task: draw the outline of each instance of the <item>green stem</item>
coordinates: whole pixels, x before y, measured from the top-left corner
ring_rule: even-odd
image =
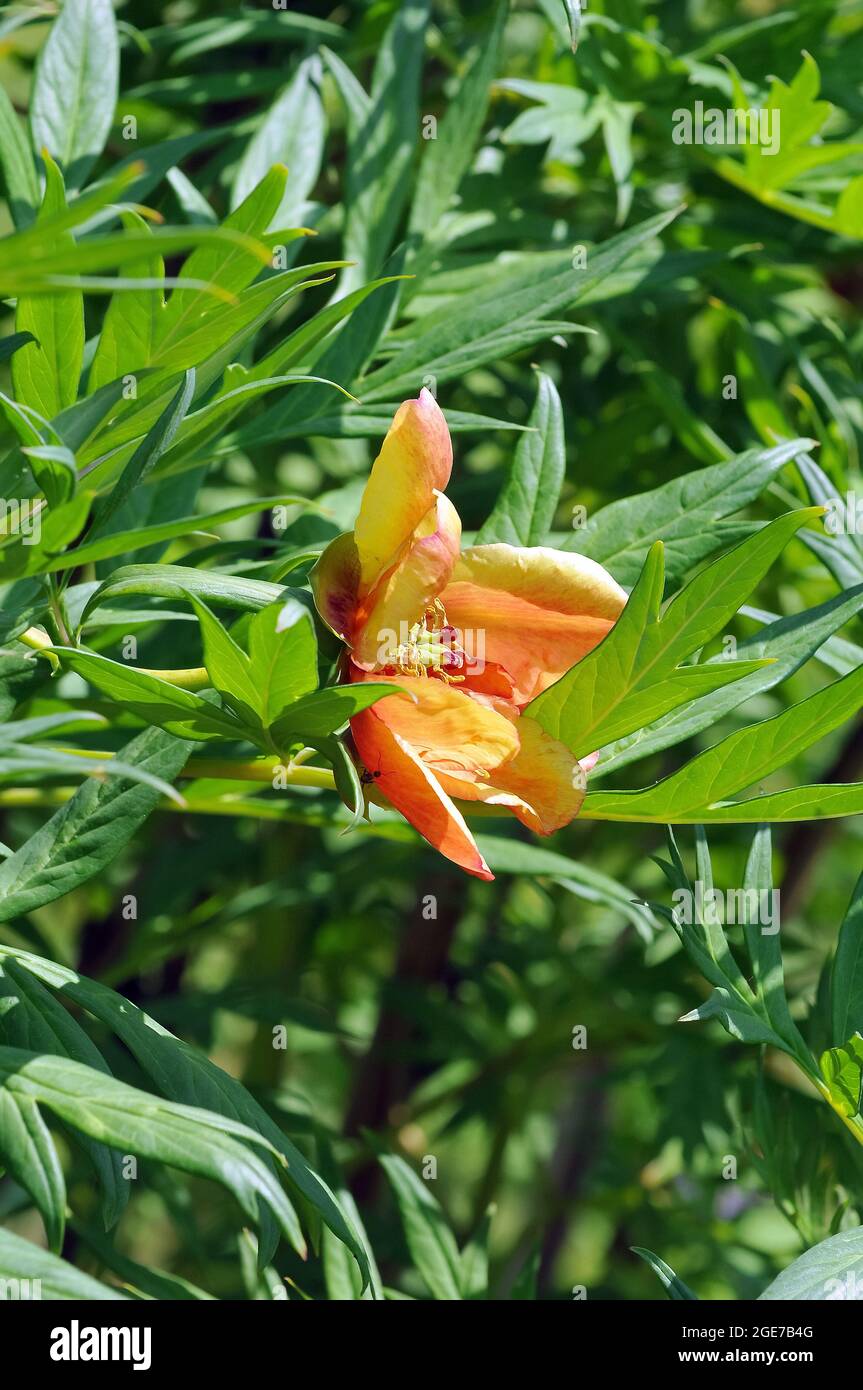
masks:
[[[332,771],[326,768],[308,765],[299,757],[284,763],[277,759],[257,759],[246,761],[200,757],[191,757],[178,776],[186,779],[197,778],[244,781],[272,785],[278,773],[280,784],[310,787],[325,790],[335,790],[335,781]],[[116,755],[111,751],[72,747],[63,747],[56,750],[68,755],[108,761]],[[310,756],[316,751],[304,749],[303,752]]]

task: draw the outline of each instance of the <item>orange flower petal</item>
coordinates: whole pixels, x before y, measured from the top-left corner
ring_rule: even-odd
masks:
[[[417,399],[404,402],[399,408],[372,469],[363,497],[354,532],[359,557],[361,594],[366,594],[397,561],[403,548],[433,504],[435,491],[443,491],[449,480],[452,464],[452,445],[444,416],[430,392],[424,388]]]
[[[469,873],[484,880],[490,880],[494,877],[479,851],[462,815],[446,794],[434,774],[419,755],[402,736],[393,730],[376,711],[381,708],[378,704],[351,719],[351,731],[360,756],[367,767],[375,773],[375,785],[391,803],[419,832],[440,853]],[[397,701],[387,700],[380,703],[394,705]]]
[[[453,505],[445,495],[439,494],[415,530],[413,538],[403,557],[371,594],[368,614],[360,614],[354,640],[354,660],[369,668],[386,664],[388,652],[407,641],[411,625],[422,619],[425,610],[445,587],[458,557],[462,523]]]
[[[504,667],[514,681],[516,702],[522,706],[544,690],[602,640],[626,604],[626,593],[601,566],[584,556],[543,547],[521,549],[503,544],[467,548],[462,554],[441,597],[450,623],[464,634],[464,645],[478,656]]]
[[[484,779],[519,752],[519,737],[512,720],[492,706],[490,701],[474,699],[459,688],[435,678],[399,677],[395,677],[400,687],[413,696],[413,700],[387,698],[373,707],[377,717],[409,746],[430,769],[456,771]],[[353,678],[371,678],[352,667]],[[375,767],[364,759],[371,771]]]
[[[587,778],[587,771],[562,743],[552,738],[529,716],[520,716],[517,725],[520,743],[519,755],[493,774],[492,781],[498,790],[516,795],[520,804],[513,807],[514,814],[529,828],[539,834],[548,835],[566,825],[579,813],[585,797]]]

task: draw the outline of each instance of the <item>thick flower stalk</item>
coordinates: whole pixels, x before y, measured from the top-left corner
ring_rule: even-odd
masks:
[[[350,720],[355,747],[376,787],[440,853],[481,879],[493,878],[456,803],[482,802],[505,807],[532,830],[547,836],[571,821],[582,807],[591,759],[577,760],[523,711],[530,701],[567,671],[605,636],[624,606],[626,594],[600,565],[584,557],[544,547],[520,548],[501,543],[460,548],[461,522],[445,491],[452,469],[452,444],[444,416],[428,390],[401,405],[371,471],[354,530],[331,542],[311,575],[320,616],[347,647],[342,669],[345,681],[392,679],[413,697],[388,696]]]

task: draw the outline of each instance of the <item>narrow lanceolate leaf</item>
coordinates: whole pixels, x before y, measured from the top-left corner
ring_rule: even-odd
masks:
[[[537,844],[479,834],[476,838],[480,851],[491,869],[497,874],[525,875],[531,878],[550,878],[562,884],[568,891],[588,902],[597,902],[620,914],[621,918],[630,922],[645,940],[651,940],[657,926],[657,920],[647,905],[633,898],[632,891],[599,869]]]
[[[27,226],[32,220],[40,199],[38,182],[34,160],[23,126],[4,88],[0,85],[0,166],[3,170],[6,192],[11,214],[17,227]]]
[[[88,538],[91,542],[104,532],[111,518],[126,502],[136,487],[146,478],[170,444],[189,408],[195,391],[195,371],[190,369],[185,372],[183,381],[174,398],[159,417],[135,451],[111,492],[98,507]]]
[[[35,1102],[30,1096],[17,1094],[3,1085],[2,1066],[0,1062],[0,1160],[13,1179],[28,1192],[42,1217],[49,1246],[58,1254],[62,1245],[65,1225],[66,1190],[62,1169],[52,1138]],[[0,1047],[0,1055],[6,1050]]]
[[[478,533],[476,544],[502,542],[522,547],[542,545],[551,526],[565,472],[565,444],[562,405],[555,385],[545,373],[539,371],[537,396],[528,424],[528,429],[517,445],[511,474],[491,514]]]
[[[426,235],[433,234],[472,161],[488,107],[491,84],[497,75],[500,43],[508,11],[508,0],[502,0],[497,9],[491,30],[483,35],[482,42],[436,132],[436,138],[427,142],[420,167],[408,230]]]
[[[802,454],[796,460],[797,467],[813,501],[826,507],[824,533],[814,533],[806,539],[811,548],[843,587],[854,586],[863,580],[863,545],[856,520],[857,496],[853,491],[843,493],[813,459],[806,454]]]
[[[461,1284],[462,1272],[458,1247],[442,1210],[428,1187],[402,1158],[381,1153],[380,1160],[393,1189],[401,1217],[409,1250],[418,1271],[435,1299],[447,1301],[461,1300],[463,1296]]]
[[[284,194],[268,225],[275,228],[294,227],[300,219],[304,203],[317,181],[323,154],[325,135],[325,115],[320,93],[322,66],[318,55],[314,54],[301,63],[287,88],[275,101],[247,146],[239,165],[232,190],[232,203],[234,207],[245,198],[275,164],[286,165],[288,179]]]
[[[34,408],[45,420],[50,420],[75,401],[84,353],[84,322],[83,297],[80,290],[58,290],[47,296],[23,296],[19,298],[15,318],[15,331],[31,333],[34,341],[16,353],[12,360],[12,375],[16,398],[21,404]],[[66,205],[62,173],[50,157],[45,160],[46,185],[37,225],[41,226],[64,211]],[[56,240],[57,250],[74,245],[71,234],[65,233]]]
[[[299,496],[288,495],[255,499],[198,516],[186,516],[108,535],[99,540],[88,541],[67,554],[56,558],[46,568],[53,572],[77,568],[81,565],[143,549],[160,542],[193,535],[251,514],[269,510],[281,506],[309,506],[308,500]]]
[[[831,1004],[832,1040],[837,1045],[842,1043],[855,1032],[863,1032],[863,875],[855,886],[851,902],[841,927],[831,974]]]
[[[103,149],[114,118],[118,89],[119,49],[112,0],[65,0],[38,60],[29,116],[35,148],[46,148],[65,170],[70,186],[78,188]]]
[[[863,784],[813,786],[762,795],[730,803],[727,798],[751,786],[792,760],[805,749],[855,715],[863,699],[863,667],[771,719],[739,730],[700,754],[675,773],[643,791],[588,792],[581,814],[602,819],[658,821],[668,824],[697,823],[701,821],[765,822],[856,814],[863,809]]]
[[[217,307],[219,301],[199,288],[185,287],[184,281],[213,285],[226,293],[236,295],[250,286],[262,269],[259,258],[241,240],[228,247],[216,243],[204,244],[196,249],[183,265],[177,285],[159,319],[154,346],[162,356],[173,341],[180,341],[202,317]],[[264,234],[275,216],[285,193],[287,170],[281,165],[263,170],[222,225],[224,230],[256,238]]]
[[[116,1300],[125,1301],[128,1296],[115,1288],[105,1284],[78,1270],[75,1266],[5,1229],[0,1229],[0,1281],[7,1290],[18,1289],[19,1298],[38,1297],[48,1300],[97,1301]],[[30,1291],[38,1287],[38,1295]]]
[[[148,723],[166,730],[178,739],[205,740],[218,737],[239,738],[243,728],[215,704],[168,681],[98,654],[75,648],[54,648],[62,658],[64,664],[112,699],[121,707]]]
[[[570,254],[550,253],[550,260],[518,271],[506,265],[493,282],[461,296],[456,305],[446,304],[411,326],[411,339],[382,366],[369,374],[358,389],[364,402],[391,399],[418,389],[424,376],[432,373],[440,382],[463,375],[468,368],[506,355],[518,345],[541,339],[543,321],[549,333],[570,331],[571,326],[546,322],[598,290],[607,279],[674,219],[676,211],[660,214],[592,249],[585,269],[574,273]]]
[[[857,1226],[826,1239],[803,1254],[778,1276],[760,1296],[760,1300],[777,1301],[817,1301],[859,1298],[860,1283],[863,1278],[863,1226]]]
[[[726,461],[686,474],[649,492],[616,501],[601,509],[563,543],[563,548],[576,551],[604,564],[625,587],[635,583],[649,548],[659,539],[664,542],[667,581],[677,581],[700,561],[733,538],[722,527],[739,528],[739,524],[725,520],[756,499],[775,475],[812,443],[799,438],[765,450],[751,450]]]
[[[638,1255],[650,1266],[660,1279],[666,1290],[668,1297],[673,1300],[697,1300],[697,1296],[675,1273],[662,1259],[652,1252],[642,1247],[631,1247],[634,1253]]]
[[[655,543],[622,615],[603,642],[528,707],[529,713],[550,734],[580,756],[646,726],[675,708],[759,669],[756,662],[718,662],[695,667],[678,664],[722,630],[800,527],[820,514],[816,508],[782,516],[702,570],[659,614],[664,584],[663,546]]]
[[[368,113],[349,142],[344,246],[347,260],[356,262],[342,283],[342,292],[348,292],[380,272],[392,244],[409,189],[409,172],[419,140],[418,90],[429,5],[428,0],[406,0],[397,10],[377,52]]]
[[[805,1044],[791,1017],[785,992],[783,959],[780,938],[779,898],[774,894],[772,866],[772,841],[769,827],[761,826],[755,832],[745,868],[742,894],[744,935],[752,969],[752,982],[756,997],[770,1023],[791,1048],[805,1053]]]
[[[111,297],[102,325],[98,343],[90,368],[88,379],[88,392],[92,393],[108,383],[122,377],[133,376],[147,367],[152,354],[163,301],[162,290],[146,286],[135,290],[119,290]],[[126,266],[126,275],[133,278],[160,280],[164,277],[164,261],[155,251],[149,255],[143,253],[140,261]],[[142,233],[149,233],[149,226],[134,210],[123,213],[124,226]]]
[[[234,1195],[247,1217],[257,1224],[260,1202],[271,1211],[288,1237],[294,1229],[295,1216],[277,1177],[259,1154],[272,1147],[260,1134],[241,1123],[196,1106],[179,1105],[120,1082],[106,1074],[66,1058],[40,1055],[14,1048],[0,1047],[0,1095],[10,1096],[16,1104],[47,1109],[74,1130],[124,1153],[131,1153],[221,1183]]]
[[[92,778],[83,784],[68,803],[58,810],[22,847],[0,865],[0,921],[9,921],[59,898],[93,877],[112,861],[159,802],[162,792],[149,785],[112,779],[106,782]],[[122,751],[123,761],[134,764],[166,781],[174,778],[187,760],[191,745],[152,728],[135,737]]]
[[[234,1078],[119,994],[66,968],[26,952],[0,947],[3,954],[34,974],[50,988],[58,990],[100,1020],[121,1038],[158,1089],[172,1101],[205,1106],[208,1110],[237,1121],[259,1132],[287,1161],[286,1179],[314,1208],[338,1238],[349,1247],[357,1259],[364,1283],[368,1278],[368,1265],[363,1244],[328,1186],[249,1092]],[[298,1224],[290,1237],[296,1249],[305,1251]]]
[[[108,600],[132,594],[163,598],[182,599],[190,593],[209,604],[220,604],[243,611],[256,611],[292,593],[281,585],[232,575],[223,575],[179,565],[154,565],[122,566],[92,594],[83,611],[81,622],[85,622],[95,609]]]
[[[106,1073],[110,1070],[98,1049],[77,1021],[51,994],[33,973],[0,955],[0,1041],[9,1046],[68,1057]],[[129,1181],[123,1177],[121,1156],[82,1135],[78,1138],[93,1165],[99,1179],[102,1196],[102,1217],[106,1228],[112,1226],[122,1213],[129,1196]],[[59,1222],[62,1228],[63,1211],[61,1207]]]

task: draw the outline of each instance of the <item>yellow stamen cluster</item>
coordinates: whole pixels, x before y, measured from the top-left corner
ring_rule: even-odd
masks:
[[[386,663],[394,665],[398,673],[418,677],[427,677],[433,674],[448,683],[464,681],[464,676],[452,674],[446,669],[447,659],[453,655],[453,645],[441,642],[441,629],[449,626],[443,604],[439,599],[435,599],[433,605],[426,610],[422,620],[416,623],[409,629],[407,641],[396,648]]]

